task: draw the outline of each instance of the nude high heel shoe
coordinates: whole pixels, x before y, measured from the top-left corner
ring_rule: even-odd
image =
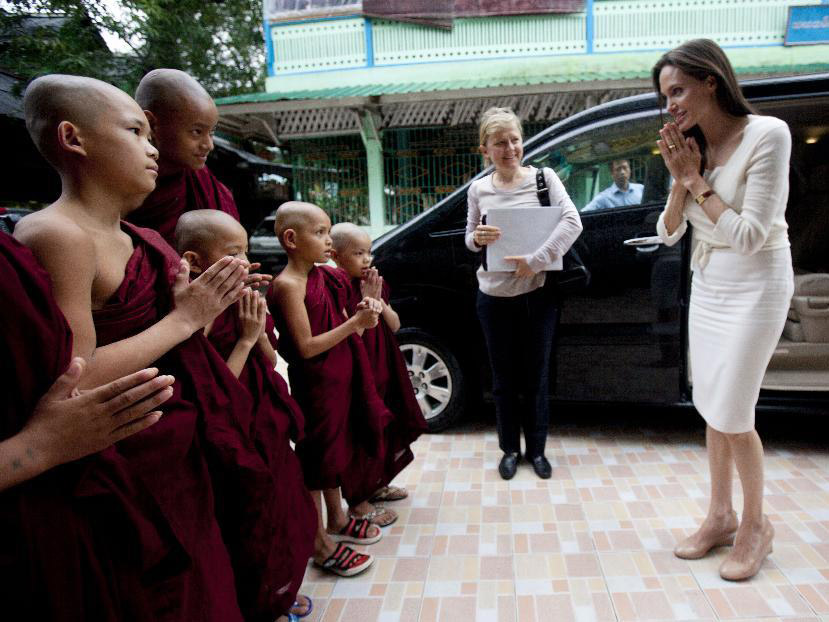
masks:
[[[766,557],[772,552],[773,548],[772,544],[774,535],[774,529],[767,517],[763,516],[764,523],[762,532],[762,536],[757,547],[746,561],[739,561],[732,559],[733,551],[721,565],[719,570],[721,578],[731,581],[740,581],[748,579],[756,575],[759,571]]]
[[[728,546],[733,544],[738,525],[737,513],[733,511],[729,520],[727,529],[723,532],[712,534],[709,538],[702,540],[695,538],[695,534],[678,543],[674,550],[675,556],[682,559],[691,560],[695,560],[705,557],[711,549],[722,546]]]

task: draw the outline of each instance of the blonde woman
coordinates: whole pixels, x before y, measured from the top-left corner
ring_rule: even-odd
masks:
[[[544,479],[551,477],[552,469],[545,455],[545,447],[549,424],[548,390],[549,382],[549,363],[559,312],[559,303],[554,288],[546,287],[543,266],[566,253],[582,230],[580,218],[563,185],[553,170],[544,168],[543,178],[549,191],[549,205],[562,206],[562,217],[542,246],[530,255],[507,258],[515,262],[515,270],[509,272],[489,271],[482,265],[477,274],[479,286],[477,308],[491,364],[499,444],[504,453],[498,468],[502,479],[509,480],[515,475],[520,457],[520,435],[523,428],[525,440],[525,456],[538,476]],[[468,192],[466,246],[477,253],[500,237],[499,228],[482,223],[489,209],[495,207],[537,207],[543,210],[536,188],[536,168],[522,165],[523,141],[520,119],[508,108],[492,108],[484,112],[479,126],[480,150],[486,162],[495,165],[493,173],[473,182]],[[522,393],[525,401],[523,407],[518,398]]]

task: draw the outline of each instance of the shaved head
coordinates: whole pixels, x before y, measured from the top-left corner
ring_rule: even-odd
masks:
[[[298,230],[309,224],[313,218],[322,215],[327,217],[327,214],[319,207],[311,203],[296,201],[290,201],[283,204],[277,209],[274,230],[281,244],[283,241],[283,237],[286,230],[291,229]]]
[[[61,168],[61,155],[57,128],[62,122],[67,121],[80,128],[88,128],[93,127],[104,111],[125,106],[135,106],[135,102],[123,91],[105,82],[92,78],[60,74],[50,74],[36,79],[30,83],[24,94],[23,105],[26,127],[33,141],[43,156],[56,168]]]
[[[363,241],[368,240],[368,246],[371,247],[371,239],[367,232],[355,224],[348,222],[341,222],[333,226],[330,232],[333,249],[339,253],[341,253],[348,249],[351,245],[357,241]]]
[[[145,112],[151,128],[154,143],[159,151],[159,169],[162,176],[187,170],[198,170],[205,167],[208,155],[215,148],[212,137],[219,120],[217,107],[208,93],[195,79],[186,73],[175,69],[156,69],[145,75],[136,91],[136,101]]]
[[[201,254],[205,254],[215,247],[217,242],[221,242],[234,235],[247,235],[241,224],[228,214],[219,210],[209,209],[202,209],[189,211],[182,214],[177,223],[175,230],[176,250],[182,255],[187,251],[191,251]]]
[[[193,102],[213,101],[208,92],[190,75],[182,71],[174,69],[156,69],[146,74],[139,83],[134,97],[143,110],[148,110],[157,116],[164,118],[174,117],[181,112],[189,108]]]

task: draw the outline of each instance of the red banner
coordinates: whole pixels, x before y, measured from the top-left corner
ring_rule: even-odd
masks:
[[[581,12],[585,10],[585,0],[361,0],[265,0],[266,15],[271,20],[306,19],[360,13],[372,17],[421,23],[451,29],[453,19],[457,17],[503,16]]]
[[[557,13],[572,13],[585,11],[585,0],[363,0],[363,13],[369,16],[388,19],[419,22],[444,27],[451,27],[452,18],[460,17],[503,16]]]

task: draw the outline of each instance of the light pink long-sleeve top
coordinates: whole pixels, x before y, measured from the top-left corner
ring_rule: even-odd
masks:
[[[538,274],[529,278],[518,278],[511,272],[478,270],[477,275],[480,291],[491,296],[508,297],[527,293],[544,285],[546,272],[541,271],[543,266],[566,253],[581,233],[582,225],[578,212],[554,170],[544,167],[544,172],[550,198],[550,205],[562,207],[561,219],[542,246],[532,254],[525,256],[529,265]],[[539,202],[536,190],[536,167],[529,166],[530,171],[518,186],[510,189],[499,189],[494,186],[491,175],[477,180],[470,186],[467,196],[468,209],[465,239],[466,246],[474,252],[481,252],[481,248],[474,243],[473,232],[491,207],[538,207],[543,209]]]

